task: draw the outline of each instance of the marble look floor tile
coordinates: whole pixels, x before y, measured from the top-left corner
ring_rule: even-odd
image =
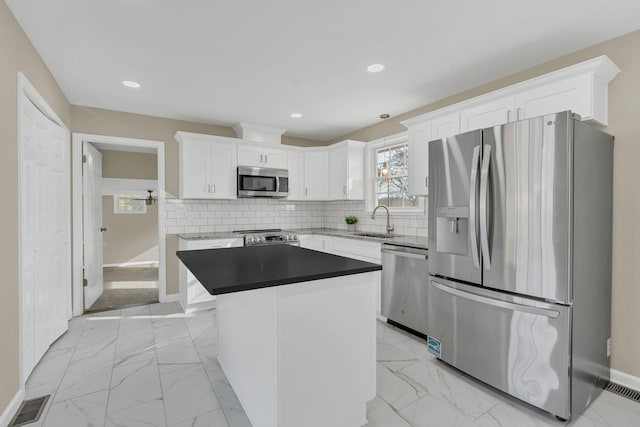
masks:
[[[399,329],[386,324],[381,322],[382,321],[377,321],[377,338],[386,342],[389,344],[395,345],[407,340],[411,338],[409,334]]]
[[[29,377],[26,384],[26,389],[32,389],[36,388],[54,390],[58,387],[63,377],[69,363],[73,355],[74,348],[61,348],[59,349],[51,349],[47,351],[40,362],[38,363]]]
[[[99,355],[92,358],[71,361],[55,396],[56,402],[70,399],[89,394],[109,389],[110,380],[113,367],[113,354],[108,354],[104,355]]]
[[[114,364],[117,365],[134,362],[156,357],[155,339],[152,330],[143,330],[137,334],[127,335],[119,335],[116,344],[116,349],[115,353]]]
[[[425,341],[417,338],[412,338],[399,343],[395,347],[406,351],[423,360],[431,361],[436,359],[436,357],[428,351],[427,346]]]
[[[179,338],[159,343],[156,344],[157,359],[159,364],[186,364],[201,363],[200,358],[192,342],[191,338],[187,336],[188,337]]]
[[[610,427],[608,426],[640,425],[640,403],[606,391],[603,391],[583,414],[583,417],[587,417],[603,426]]]
[[[167,423],[171,425],[206,413],[220,408],[219,404],[204,369],[200,363],[195,364],[165,365],[159,366]]]
[[[214,390],[230,427],[253,427],[236,395],[232,388],[229,384],[227,380],[221,380],[213,383]]]
[[[388,362],[392,361],[397,362],[399,361],[416,363],[420,359],[416,356],[393,345],[387,343],[383,341],[379,341],[376,345],[377,349],[376,353],[376,357],[378,362]]]
[[[177,319],[162,319],[154,320],[152,324],[153,326],[153,332],[155,337],[156,343],[160,343],[178,338],[190,337],[187,327],[183,319],[179,318]]]
[[[100,427],[104,425],[108,395],[108,391],[103,391],[82,396],[72,399],[61,401],[53,404],[50,408],[43,423],[43,427]]]
[[[181,317],[184,314],[177,303],[173,302],[168,303],[158,303],[149,305],[150,313],[153,316],[158,316],[169,317],[172,315],[177,315]]]
[[[124,318],[132,316],[150,316],[150,306],[148,305],[139,305],[141,306],[137,306],[129,307],[121,309],[121,316]]]
[[[83,333],[84,325],[81,327],[79,327],[72,330],[69,330],[56,340],[50,347],[50,349],[56,350],[58,349],[75,348],[80,340]]]
[[[202,415],[180,422],[169,427],[229,427],[229,426],[222,410],[223,409],[219,409],[214,411],[206,413]]]
[[[217,359],[217,346],[215,345],[202,347],[197,348],[200,359],[209,379],[212,383],[218,381],[226,379],[226,376],[223,371]]]
[[[367,403],[367,417],[368,423],[364,426],[369,427],[411,427],[411,425],[403,418],[392,407],[379,397],[377,397]]]
[[[120,320],[118,336],[119,337],[137,335],[144,333],[153,333],[153,324],[151,318],[148,316],[141,315],[139,316],[132,316],[126,317]]]
[[[478,427],[475,423],[454,408],[446,404],[432,396],[426,396],[398,411],[401,414],[417,427],[445,426],[450,427]],[[520,424],[512,424],[511,427],[520,427]]]
[[[143,405],[147,402],[153,401],[162,398],[162,393],[158,367],[155,358],[145,360],[126,364],[114,367],[110,387],[110,391],[108,409],[108,413],[118,412],[131,407]]]
[[[116,309],[112,310],[104,311],[93,313],[91,313],[84,316],[87,320],[99,318],[113,317],[117,317],[121,316],[121,309]]]
[[[453,374],[443,365],[436,361],[422,361],[401,370],[399,375],[404,377],[410,383],[414,384],[436,398],[447,403],[472,419],[476,419],[496,405],[499,401],[492,392],[481,384],[473,384],[465,378]]]
[[[113,355],[115,352],[116,341],[118,333],[117,329],[107,329],[105,330],[99,330],[85,331],[76,348],[72,358],[73,361],[84,359],[89,359],[99,355],[109,354]]]
[[[142,404],[114,412],[107,412],[105,427],[166,427],[166,420],[164,416],[164,408],[162,399],[155,400],[146,402]]]
[[[404,407],[426,395],[426,392],[407,382],[390,369],[379,363],[378,362],[376,373],[377,395],[381,397],[384,401],[391,405],[394,409],[398,410]]]

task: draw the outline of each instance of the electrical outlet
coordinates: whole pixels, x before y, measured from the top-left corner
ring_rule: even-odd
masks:
[[[606,345],[607,347],[607,357],[610,357],[611,355],[611,338],[608,338],[607,341]]]

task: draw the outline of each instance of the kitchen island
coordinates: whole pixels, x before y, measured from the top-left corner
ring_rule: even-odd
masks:
[[[262,246],[177,252],[178,257],[212,295],[217,295],[218,337],[218,360],[254,427],[334,427],[354,427],[366,424],[366,402],[375,397],[376,300],[374,273],[382,268],[378,265],[289,245]]]

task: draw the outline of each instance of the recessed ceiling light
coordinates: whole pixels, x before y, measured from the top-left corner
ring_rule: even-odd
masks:
[[[386,67],[382,64],[372,64],[367,67],[367,71],[374,73],[380,72],[384,70],[385,68]]]
[[[290,117],[295,118],[301,118],[302,116],[302,114],[300,113],[292,113],[290,116]]]
[[[390,118],[390,115],[386,113],[382,113],[384,114],[380,114],[379,117],[381,119],[386,119]]]
[[[131,88],[140,88],[141,86],[138,82],[126,80],[125,80],[121,83],[125,86]]]

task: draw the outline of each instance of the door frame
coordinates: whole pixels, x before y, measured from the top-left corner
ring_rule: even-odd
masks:
[[[65,131],[65,141],[68,147],[70,140],[70,132],[68,128],[44,98],[22,72],[18,71],[17,76],[17,128],[18,162],[18,199],[17,203],[18,211],[18,285],[19,307],[18,323],[19,331],[19,348],[20,352],[19,363],[19,384],[20,388],[18,392],[24,396],[26,378],[23,378],[22,359],[23,346],[22,337],[23,328],[22,307],[23,294],[22,289],[22,259],[21,254],[23,244],[22,239],[23,224],[22,223],[22,215],[23,209],[21,201],[22,183],[22,163],[23,159],[22,138],[22,118],[23,106],[25,102],[32,102],[47,118],[55,123]],[[71,256],[71,247],[67,244],[67,258],[69,261],[67,268],[67,274],[70,279],[72,273]],[[72,295],[70,285],[68,291],[67,318],[71,319],[72,315],[71,300]],[[67,241],[72,242],[71,225],[71,221],[69,221],[67,229]],[[71,200],[70,188],[67,194]]]
[[[74,132],[72,136],[72,153],[71,157],[72,171],[72,205],[73,253],[72,257],[73,273],[73,316],[81,316],[84,312],[84,302],[82,284],[83,254],[83,213],[82,200],[83,194],[82,171],[82,143],[86,142],[112,146],[116,149],[135,152],[155,152],[157,156],[157,187],[158,225],[159,279],[159,302],[169,302],[166,293],[166,259],[165,224],[165,206],[166,202],[165,185],[165,152],[164,141],[159,141],[79,133]]]

